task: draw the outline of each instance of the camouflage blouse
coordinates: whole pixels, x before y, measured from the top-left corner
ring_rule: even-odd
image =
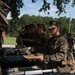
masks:
[[[44,60],[48,62],[51,61],[59,62],[63,60],[65,56],[66,53],[67,55],[68,48],[68,44],[66,38],[62,36],[57,36],[59,37],[54,38],[56,37],[51,37],[48,42],[47,44],[47,48],[45,58]]]

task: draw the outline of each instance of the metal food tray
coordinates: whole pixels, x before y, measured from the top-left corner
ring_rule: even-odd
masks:
[[[38,73],[39,70],[43,70],[41,68],[35,65],[30,67],[26,67],[14,68],[9,68],[8,70],[8,74],[11,75],[24,75],[24,74],[29,72],[27,71],[33,71],[33,75],[35,73],[35,69]]]
[[[51,69],[47,69],[49,70],[32,70],[28,71],[16,72],[9,72],[9,74],[7,75],[48,75],[52,74],[53,70]],[[56,68],[55,70],[54,68],[56,74],[57,71]]]

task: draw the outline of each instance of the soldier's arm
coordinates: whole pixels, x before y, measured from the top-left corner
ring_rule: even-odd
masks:
[[[58,62],[63,60],[64,59],[66,54],[67,54],[68,49],[68,45],[67,41],[63,36],[60,40],[59,38],[59,52],[55,53],[57,54],[49,55],[45,55],[44,57],[44,61],[48,61],[46,62],[53,61]]]

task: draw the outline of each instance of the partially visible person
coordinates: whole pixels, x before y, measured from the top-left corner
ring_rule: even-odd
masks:
[[[44,24],[40,23],[41,24],[37,24],[36,36],[35,34],[36,38],[36,42],[34,52],[37,53],[44,53],[45,48],[46,44],[46,29]]]
[[[75,40],[73,35],[71,33],[67,33],[69,34],[66,34],[66,38],[69,44],[70,50],[73,50],[74,43],[74,39]]]
[[[25,29],[24,31],[24,27],[20,32],[19,30],[19,35],[17,36],[16,41],[17,45],[23,45],[23,41],[21,40],[23,35],[24,35]]]
[[[37,30],[38,34],[42,34],[45,35],[46,34],[46,30],[45,25],[46,24],[41,23],[37,24]]]
[[[69,47],[68,52],[68,56],[67,57],[68,61],[67,62],[70,67],[71,67],[72,71],[72,74],[74,72],[75,73],[74,69],[75,71],[75,54],[74,47],[74,43],[75,39],[72,33],[67,33],[67,35],[66,33],[64,37],[67,39],[68,45],[68,49]]]
[[[26,32],[22,38],[23,44],[28,47],[31,47],[33,45],[34,39],[34,35],[33,35],[35,31],[34,29],[34,25],[33,24],[29,24],[31,25],[27,25],[26,28],[25,26]]]
[[[35,32],[36,26],[33,24],[29,24],[31,25],[27,25],[26,24],[25,29],[22,33],[23,34],[18,37],[21,37],[21,41],[20,42],[22,41],[21,45],[29,47],[32,47],[34,45],[35,39]]]

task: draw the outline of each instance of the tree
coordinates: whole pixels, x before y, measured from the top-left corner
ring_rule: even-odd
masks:
[[[36,18],[38,18],[34,15],[33,14],[30,18],[30,25],[32,23],[36,23]]]
[[[75,34],[75,19],[73,18],[71,22],[71,32]]]
[[[19,20],[19,24],[21,24],[24,28],[25,25],[29,25],[30,23],[30,16],[26,14],[24,14]]]
[[[43,23],[43,19],[42,16],[37,16],[36,20],[37,24],[39,23]]]
[[[53,5],[55,5],[56,6],[58,10],[55,12],[59,14],[57,15],[59,15],[63,12],[67,13],[66,12],[65,10],[66,6],[67,5],[72,1],[71,5],[72,3],[72,7],[74,7],[75,3],[75,0],[57,0],[53,0]],[[42,0],[43,2],[43,4],[39,11],[45,10],[44,11],[50,10],[50,3],[47,2],[47,0]],[[32,2],[36,2],[38,0],[32,0]],[[48,13],[49,15],[49,12]]]
[[[47,24],[48,25],[50,20],[54,20],[52,19],[54,18],[50,17],[46,16],[48,17],[43,17],[44,24]]]
[[[50,17],[46,16],[48,17],[43,17],[43,19],[45,26],[46,29],[49,33],[49,28],[48,30],[49,25],[49,21],[54,20],[52,19],[54,18]]]
[[[12,19],[16,20],[17,18],[18,20],[18,16],[20,15],[20,8],[24,7],[22,6],[24,5],[22,0],[1,0],[8,5],[11,9],[10,10]]]
[[[24,15],[21,17],[20,17],[18,21],[14,20],[9,20],[9,27],[8,28],[6,27],[5,29],[8,35],[9,34],[11,36],[17,36],[19,32],[20,30],[21,32],[22,27],[25,27],[25,25],[30,25],[28,24],[35,23],[33,24],[37,25],[37,23],[44,23],[45,25],[46,31],[49,32],[50,32],[48,28],[49,26],[49,21],[53,20],[57,20],[57,21],[61,22],[62,31],[61,29],[63,35],[64,34],[69,32],[69,18],[63,17],[58,18],[46,17],[40,16],[36,16],[32,15],[34,16],[30,16],[26,14]],[[74,31],[75,33],[75,19],[73,18],[72,17],[71,23],[71,27],[70,30],[71,28],[71,33],[74,34],[75,34]],[[15,25],[14,26],[14,24],[15,24]],[[14,34],[13,35],[13,33],[14,33]]]
[[[24,0],[1,0],[4,2],[8,5],[10,6],[11,10],[10,9],[11,13],[11,17],[14,19],[17,19],[20,14],[20,8],[22,8],[24,4],[23,1]],[[58,13],[59,16],[62,12],[64,12],[66,13],[65,9],[67,5],[71,2],[71,6],[74,7],[75,5],[75,0],[53,0],[53,5],[57,7],[58,10],[55,12]],[[46,1],[48,0],[41,0],[43,3],[42,7],[40,7],[39,12],[40,12],[44,10],[44,12],[48,10],[50,10],[50,6],[51,2],[50,3]],[[31,0],[33,4],[34,3],[38,1],[37,0]],[[52,0],[50,0],[50,1],[51,1]],[[49,15],[49,12],[48,13]]]
[[[64,17],[61,17],[57,19],[59,20],[57,21],[61,22],[62,32],[62,34],[68,33],[69,29],[69,24],[68,24],[66,19],[68,18]]]

